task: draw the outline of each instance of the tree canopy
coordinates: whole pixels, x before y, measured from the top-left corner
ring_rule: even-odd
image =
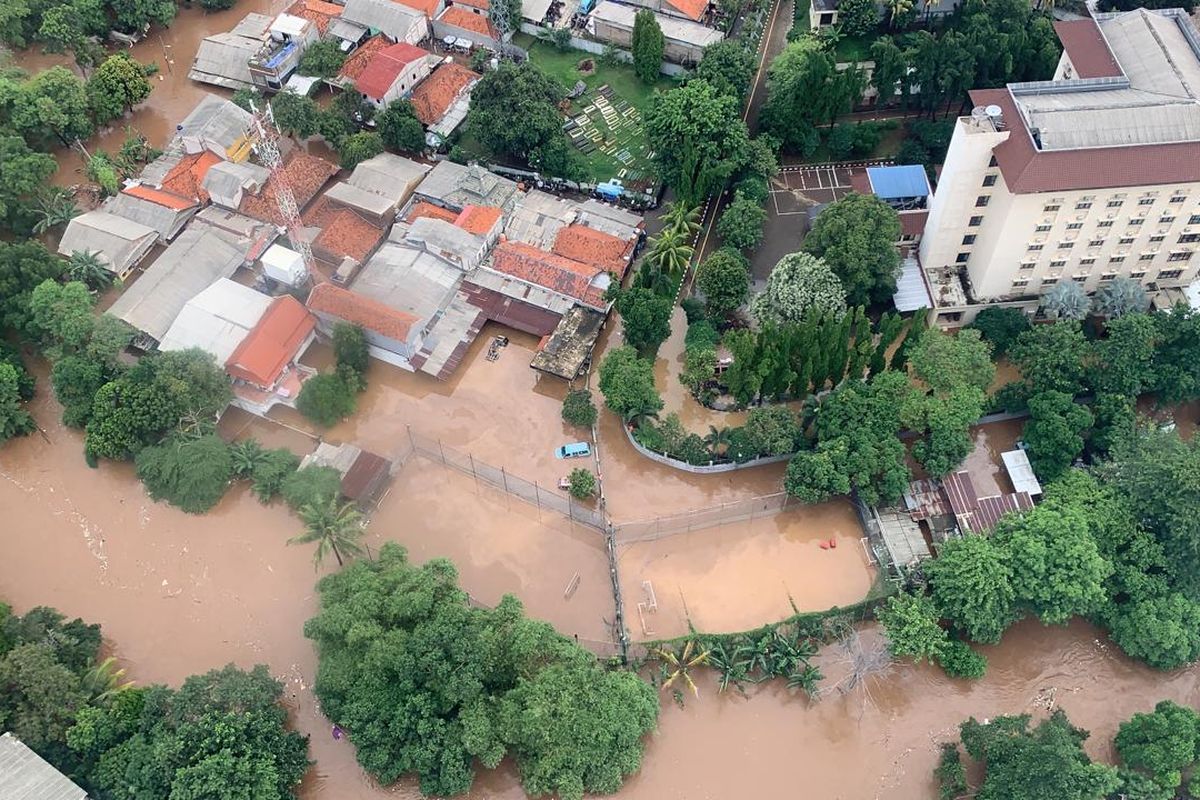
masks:
[[[634,71],[641,81],[652,85],[658,77],[665,47],[665,38],[654,13],[649,9],[640,9],[635,16],[631,42]]]
[[[610,351],[601,363],[599,371],[599,387],[608,407],[625,420],[644,414],[654,415],[663,408],[663,404],[655,386],[652,361],[639,357],[637,352],[632,346],[623,346]]]
[[[852,193],[826,207],[817,217],[803,244],[804,251],[824,260],[841,281],[850,304],[862,304],[889,299],[895,290],[900,268],[900,256],[894,244],[900,239],[900,225],[897,212],[874,195]]]
[[[723,187],[743,165],[748,157],[749,135],[742,119],[740,98],[722,92],[703,80],[691,80],[684,86],[658,95],[644,114],[643,126],[663,179],[685,201],[697,202]]]
[[[815,150],[818,142],[817,127],[830,121],[839,114],[850,110],[851,105],[864,86],[862,75],[855,67],[841,72],[836,67],[833,56],[816,37],[802,37],[791,43],[772,61],[768,70],[767,100],[762,112],[762,126],[783,144],[784,148],[808,156]]]
[[[802,322],[812,311],[822,314],[833,313],[840,317],[846,310],[845,292],[839,279],[824,261],[805,252],[788,254],[780,259],[770,273],[765,291],[756,295],[752,304],[753,311],[760,324],[771,322],[781,324]]]
[[[708,314],[719,319],[740,307],[746,301],[749,291],[749,265],[741,254],[726,248],[721,248],[704,260],[697,269],[696,286],[704,294],[705,306]]]
[[[621,291],[617,298],[615,305],[621,316],[623,336],[626,342],[644,356],[652,357],[660,345],[670,334],[670,320],[673,308],[672,298],[662,296],[647,288],[637,287]]]

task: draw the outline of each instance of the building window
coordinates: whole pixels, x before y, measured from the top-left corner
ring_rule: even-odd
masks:
[[[1173,269],[1171,270],[1164,270],[1159,272],[1157,276],[1158,279],[1174,279],[1180,277],[1182,270],[1178,269]]]
[[[1101,247],[1104,243],[1104,239],[1094,239],[1089,242],[1088,247]]]
[[[1072,280],[1078,283],[1082,283],[1086,281],[1088,277],[1087,275],[1076,275],[1072,277]]]
[[[981,208],[987,206],[990,200],[989,196],[984,195],[982,196],[978,196],[975,203],[975,207]]]
[[[1057,244],[1058,249],[1071,249],[1074,245],[1074,241],[1064,241]]]
[[[1019,279],[1013,281],[1012,286],[1014,289],[1021,288],[1028,286],[1029,282],[1027,279]]]
[[[1157,235],[1150,237],[1149,241],[1152,243],[1158,243],[1164,241],[1165,237],[1164,235]]]
[[[1157,253],[1144,253],[1139,256],[1139,261],[1151,261],[1156,257]]]
[[[1049,204],[1044,207],[1044,212],[1049,213],[1057,212],[1061,206],[1058,204]]]
[[[1040,224],[1035,227],[1035,232],[1040,233],[1050,231],[1052,226],[1049,224]]]
[[[1173,204],[1183,203],[1187,199],[1185,195],[1175,195],[1169,198],[1169,202]]]
[[[988,167],[997,167],[998,163],[996,158],[993,154],[989,161]]]
[[[1121,245],[1130,245],[1135,241],[1135,237],[1121,237],[1118,243]]]
[[[1036,266],[1036,262],[1030,261],[1020,262],[1019,268],[1022,270],[1031,270]]]
[[[963,245],[973,245],[977,237],[973,234],[968,234],[963,237],[962,242]]]
[[[1125,255],[1117,255],[1110,257],[1109,262],[1111,264],[1121,263],[1125,261]]]
[[[1192,256],[1192,251],[1182,251],[1180,252],[1174,252],[1170,253],[1167,260],[1170,262],[1182,262],[1189,261]]]
[[[1047,277],[1042,281],[1043,286],[1051,286],[1057,284],[1059,278],[1055,277]]]
[[[1152,205],[1155,201],[1155,199],[1151,197],[1141,198],[1138,202],[1138,206],[1145,206]]]
[[[1179,236],[1178,243],[1191,243],[1200,242],[1200,233],[1190,233]]]
[[[1075,223],[1070,223],[1066,226],[1068,230],[1078,230],[1083,227],[1083,223],[1079,222],[1073,222]]]
[[[1060,268],[1066,265],[1066,260],[1052,260],[1049,265],[1052,268]]]
[[[1138,226],[1144,224],[1144,218],[1132,218],[1127,222],[1131,226]]]
[[[1123,200],[1111,200],[1106,203],[1108,208],[1120,208],[1123,204]]]
[[[1094,264],[1096,260],[1094,257],[1087,257],[1089,258],[1084,258],[1080,260],[1080,266],[1089,266]]]
[[[956,257],[956,263],[962,264],[968,262],[970,254],[966,252],[959,252]]]
[[[1108,228],[1113,226],[1113,220],[1102,220],[1097,223],[1097,228]]]
[[[1041,251],[1045,245],[1039,243],[1037,244],[1032,244],[1028,245],[1028,251]]]
[[[984,177],[982,186],[986,187],[990,187],[995,185],[998,177],[994,174],[989,174]]]
[[[1117,273],[1113,273],[1105,273],[1101,275],[1099,280],[1102,282],[1112,281],[1117,277]]]
[[[969,218],[968,226],[973,227],[977,227],[981,225],[983,220],[983,216],[973,216]]]
[[[1092,202],[1080,202],[1075,205],[1076,210],[1086,210],[1092,207]]]
[[[1132,279],[1140,279],[1144,277],[1146,273],[1143,271],[1131,271],[1129,277]]]
[[[1172,224],[1175,220],[1175,216],[1165,215],[1159,218],[1160,224]]]

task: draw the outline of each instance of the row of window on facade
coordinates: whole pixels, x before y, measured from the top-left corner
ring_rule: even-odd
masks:
[[[1159,271],[1156,276],[1156,280],[1168,280],[1178,278],[1184,271],[1178,269]],[[1018,278],[1012,282],[1012,288],[1018,289],[1027,287],[1032,282],[1030,278]],[[1057,276],[1049,276],[1041,279],[1041,287],[1047,287],[1057,284],[1061,278]],[[1109,282],[1118,277],[1117,273],[1104,273],[1099,278],[1099,282]],[[1128,277],[1134,280],[1141,280],[1147,274],[1143,271],[1134,271],[1129,273]],[[1087,282],[1090,275],[1075,275],[1070,279],[1079,283]]]
[[[1193,251],[1175,251],[1169,253],[1166,261],[1171,262],[1189,262],[1193,256]],[[1137,256],[1139,261],[1151,261],[1161,255],[1160,251],[1143,252]],[[1107,258],[1107,264],[1120,264],[1126,260],[1128,254],[1116,254]],[[967,264],[970,258],[970,251],[957,253],[956,264]],[[1020,270],[1033,270],[1037,265],[1037,260],[1025,260],[1020,263]],[[1054,259],[1049,262],[1049,268],[1063,268],[1067,263],[1067,259]],[[1093,266],[1098,258],[1088,256],[1079,260],[1079,266]]]

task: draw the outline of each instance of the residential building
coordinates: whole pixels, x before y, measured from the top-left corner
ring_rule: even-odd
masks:
[[[706,48],[724,39],[724,33],[689,20],[657,13],[655,17],[664,35],[664,60],[686,66],[698,65]],[[600,0],[587,19],[588,30],[598,39],[626,49],[630,48],[637,9],[611,0]]]
[[[177,127],[176,137],[185,155],[197,155],[206,150],[223,160],[243,160],[248,152],[247,142],[252,120],[250,113],[228,100],[217,95],[207,94]],[[166,154],[164,158],[175,158],[173,154]]]
[[[441,147],[451,135],[465,120],[469,110],[472,90],[482,76],[449,60],[437,66],[427,78],[419,83],[412,93],[410,99],[417,117],[426,128],[426,144],[433,148]]]
[[[674,18],[689,20],[698,23],[706,21],[717,7],[717,3],[706,0],[620,0],[628,5],[648,9],[662,15]]]
[[[421,163],[389,153],[382,153],[358,164],[344,183],[358,190],[384,199],[393,214],[406,203],[432,169],[429,165]]]
[[[296,149],[285,161],[282,167],[298,209],[304,209],[331,177],[339,171],[338,166],[317,156]],[[237,210],[242,214],[283,227],[285,220],[279,206],[276,180],[273,176],[268,178],[261,190],[255,194],[244,194]]]
[[[382,33],[394,42],[403,42],[414,45],[427,38],[430,31],[429,22],[425,14],[391,0],[347,0],[340,21],[361,28],[364,34],[369,31]],[[344,38],[348,35],[340,32],[340,25],[338,35]]]
[[[442,41],[448,37],[470,41],[474,46],[497,50],[501,46],[501,42],[511,36],[511,31],[505,34],[495,28],[486,12],[482,12],[478,9],[464,4],[455,4],[446,7],[432,23],[433,35]]]
[[[198,348],[212,354],[219,365],[225,363],[270,307],[272,300],[270,296],[222,276],[187,301],[173,320],[159,343],[159,351],[170,351]]]
[[[287,9],[286,13],[307,20],[316,26],[319,34],[323,36],[327,33],[334,22],[340,18],[344,7],[340,4],[329,2],[325,0],[299,0]]]
[[[87,793],[22,742],[11,731],[0,735],[0,796],[6,800],[87,800]]]
[[[192,80],[235,90],[252,87],[254,83],[250,70],[250,61],[259,53],[268,37],[273,18],[269,16],[251,12],[245,16],[233,30],[209,35],[200,42],[188,76]]]
[[[343,497],[365,509],[373,505],[390,480],[392,464],[390,460],[352,444],[336,445],[322,441],[314,452],[304,457],[301,468],[312,465],[329,467],[336,470],[342,477],[340,491]]]
[[[412,248],[426,251],[451,264],[463,272],[470,271],[481,264],[489,248],[489,242],[483,237],[472,233],[456,224],[433,218],[420,218],[411,223],[402,222],[394,224],[388,236],[389,241],[404,243]]]
[[[983,305],[997,303],[1035,311],[1041,294],[1059,281],[1075,281],[1090,293],[1119,276],[1135,279],[1151,292],[1177,292],[1195,280],[1200,260],[1193,257],[1200,238],[1200,36],[1183,10],[1139,11],[1097,14],[1090,19],[1055,23],[1065,48],[1054,80],[970,92],[976,109],[956,124],[920,246],[920,261],[942,324],[969,322]]]
[[[400,42],[384,49],[374,55],[353,86],[376,108],[381,109],[393,101],[406,97],[429,74],[438,60],[436,56],[411,44]]]
[[[468,205],[494,206],[506,211],[511,210],[518,200],[518,188],[516,182],[493,174],[477,163],[465,166],[447,160],[439,162],[416,189],[415,195],[436,205],[460,211]]]
[[[620,250],[631,256],[643,233],[644,225],[641,217],[627,210],[591,199],[582,202],[558,197],[536,189],[523,194],[506,221],[505,234],[509,240],[518,241],[551,251],[559,235],[568,226],[579,225],[598,230],[624,242]]]
[[[613,280],[611,273],[598,264],[581,262],[569,257],[518,242],[506,241],[497,246],[493,251],[490,269],[494,271],[529,284],[542,287],[586,306],[600,310],[607,310],[607,304],[603,297]]]
[[[258,51],[249,61],[249,70],[253,85],[266,93],[273,93],[282,89],[287,80],[297,68],[304,52],[310,44],[319,40],[322,35],[318,25],[304,17],[284,13],[277,16],[271,24],[266,39]]]
[[[326,81],[334,87],[347,88],[355,85],[376,54],[393,44],[386,36],[376,35],[366,38],[366,30],[351,26],[354,28],[341,31],[347,36],[357,36],[361,34],[364,38],[353,42],[343,39],[342,50],[353,47],[336,76]],[[351,24],[338,20],[338,27],[345,28]],[[340,36],[336,28],[331,28],[331,36]]]
[[[808,17],[811,31],[817,31],[824,28],[836,27],[839,22],[839,0],[809,0],[809,8]],[[915,0],[912,11],[920,18],[940,17],[954,12],[961,5],[961,0]],[[881,20],[891,13],[889,6],[881,0],[876,1]]]
[[[126,188],[103,204],[102,208],[107,212],[152,228],[158,235],[158,241],[164,243],[174,238],[201,207],[197,200],[188,200],[167,192],[140,184],[136,184]]]
[[[347,256],[360,264],[366,261],[387,235],[387,223],[378,217],[370,217],[351,206],[343,205],[331,196],[338,187],[347,184],[337,184],[323,197],[314,202],[310,208],[304,212],[302,219],[306,227],[316,228],[320,231],[310,243],[314,257],[329,266],[337,268]],[[385,203],[384,199],[372,194],[364,193]]]
[[[102,264],[119,278],[125,279],[146,256],[159,238],[158,232],[150,227],[104,210],[97,209],[74,217],[68,224],[58,245],[58,254],[68,257],[75,252],[88,252],[97,254]]]
[[[270,177],[270,169],[246,160],[245,162],[220,162],[207,170],[201,183],[201,188],[207,195],[213,204],[232,209],[238,209],[246,195],[256,195],[265,187]]]

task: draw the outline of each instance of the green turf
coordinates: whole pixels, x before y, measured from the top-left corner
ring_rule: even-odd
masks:
[[[613,90],[612,105],[622,99],[640,112],[646,110],[655,89],[667,90],[676,84],[663,76],[652,86],[644,84],[635,74],[630,64],[606,65],[597,56],[578,50],[561,50],[527,35],[514,38],[514,43],[528,50],[532,62],[559,81],[570,91],[577,81],[582,80],[589,89],[582,97],[573,101],[568,113],[572,118],[583,114],[586,107],[594,105],[597,97],[595,89],[607,84]],[[583,156],[597,182],[617,177],[622,169],[636,173],[649,171],[646,140],[639,123],[622,125],[619,131],[612,132],[597,111],[588,114],[604,138],[613,142],[616,150],[627,150],[632,157],[624,164],[613,153],[604,153],[599,148]],[[594,63],[595,70],[590,76],[579,73],[578,65],[587,59]]]

